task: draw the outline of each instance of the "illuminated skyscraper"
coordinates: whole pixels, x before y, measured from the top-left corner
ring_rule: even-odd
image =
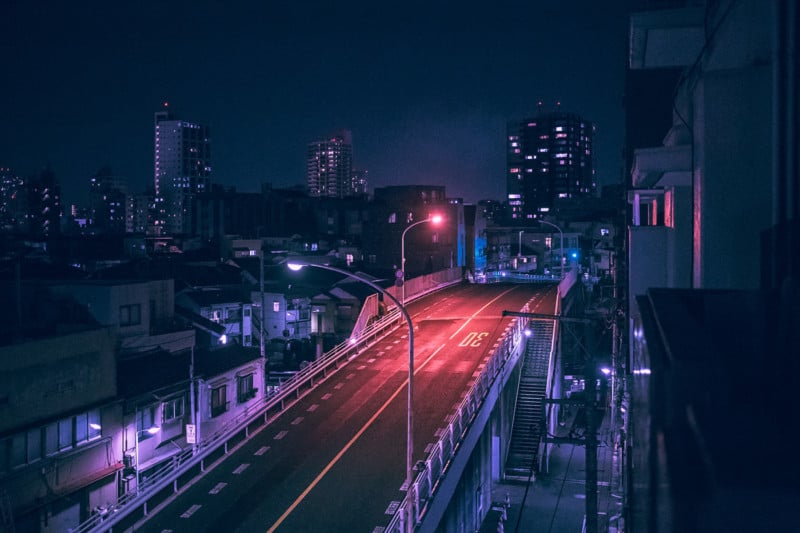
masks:
[[[344,130],[327,138],[309,143],[307,151],[307,185],[310,197],[335,197],[340,198],[354,195],[352,176],[352,136],[350,131]]]
[[[575,114],[558,111],[549,113],[540,113],[537,117],[509,123],[507,138],[507,191],[511,221],[523,221],[539,218],[553,207],[557,200],[595,196],[596,188],[593,147],[594,124]]]
[[[155,113],[154,124],[154,181],[156,197],[155,222],[154,220],[155,234],[192,234],[193,206],[195,195],[206,191],[210,188],[211,168],[210,132],[208,126],[177,119],[166,109]]]

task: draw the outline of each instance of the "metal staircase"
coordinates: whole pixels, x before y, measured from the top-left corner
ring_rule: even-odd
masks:
[[[530,326],[532,335],[528,338],[518,390],[510,445],[505,467],[505,480],[527,481],[538,460],[538,451],[545,422],[543,405],[546,394],[546,386],[549,367],[550,354],[553,344],[554,321],[550,320],[532,320]]]

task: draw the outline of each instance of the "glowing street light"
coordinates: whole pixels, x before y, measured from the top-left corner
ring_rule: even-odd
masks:
[[[405,301],[405,243],[405,235],[410,229],[421,224],[429,222],[438,225],[443,219],[442,215],[436,214],[426,219],[413,223],[406,227],[401,236],[401,271],[399,276],[402,281],[401,290],[401,304],[404,305]]]
[[[559,231],[560,237],[559,263],[559,271],[562,278],[564,277],[563,266],[563,257],[562,259],[564,249],[563,244],[563,233],[560,227],[555,224],[545,221],[541,219],[538,219],[538,222],[542,224],[546,224],[555,228]]]
[[[390,293],[372,281],[343,269],[327,265],[297,261],[288,261],[287,266],[290,270],[298,271],[305,266],[314,267],[339,273],[364,283],[388,298],[396,305],[406,321],[408,328],[408,385],[407,408],[407,440],[406,475],[407,497],[408,501],[406,523],[409,530],[413,530],[413,500],[411,496],[413,479],[413,391],[414,369],[414,347],[413,324],[410,316],[403,305]],[[433,220],[429,219],[412,224],[409,228],[417,224]]]

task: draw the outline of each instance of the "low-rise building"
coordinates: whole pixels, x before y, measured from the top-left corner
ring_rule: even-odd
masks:
[[[74,325],[70,328],[62,327],[51,334],[0,347],[0,496],[5,502],[17,531],[61,532],[86,519],[94,512],[117,501],[117,481],[122,469],[122,442],[115,428],[121,427],[122,408],[117,399],[116,364],[116,338],[111,328],[94,326],[77,329]]]

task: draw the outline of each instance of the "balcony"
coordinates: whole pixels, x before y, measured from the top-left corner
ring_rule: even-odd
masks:
[[[704,44],[704,7],[699,7],[642,12],[633,14],[630,19],[630,32],[629,63],[631,69],[682,67],[691,65],[696,59]]]
[[[640,149],[634,150],[634,160],[631,172],[633,187],[638,188],[651,188],[655,186],[678,185],[689,185],[692,166],[690,145],[666,146]],[[663,183],[667,180],[671,183]]]

